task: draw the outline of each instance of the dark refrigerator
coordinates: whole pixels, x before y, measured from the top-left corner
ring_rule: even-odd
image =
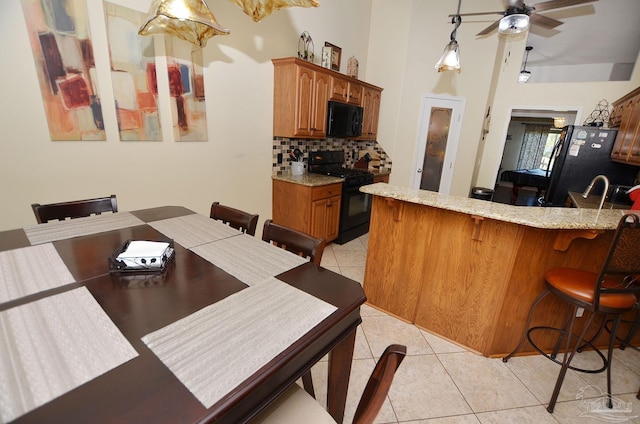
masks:
[[[569,191],[582,193],[587,187],[594,177],[598,175],[606,175],[612,185],[632,185],[638,171],[638,167],[611,161],[610,156],[617,133],[616,129],[606,129],[588,126],[571,126],[563,127],[562,133],[552,152],[553,164],[549,174],[549,185],[545,193],[543,201],[544,206],[562,207],[566,205],[567,196]],[[595,195],[602,194],[605,185],[600,181],[595,184],[591,194]]]

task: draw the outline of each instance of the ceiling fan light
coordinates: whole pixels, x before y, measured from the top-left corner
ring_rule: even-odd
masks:
[[[177,37],[190,42],[200,47],[204,47],[208,39],[216,35],[227,35],[230,31],[220,26],[220,25],[204,0],[154,0],[150,8],[146,23],[142,25],[138,33],[142,35],[164,34]]]
[[[438,61],[435,66],[435,69],[439,72],[453,70],[461,73],[460,59],[459,48],[457,41],[453,38],[445,47],[443,53]]]
[[[531,75],[531,72],[524,70],[522,70],[519,75],[518,78],[518,82],[521,83],[527,83]]]
[[[498,29],[499,33],[504,34],[517,34],[523,32],[527,30],[529,26],[529,16],[525,14],[512,14],[503,17],[500,21]]]

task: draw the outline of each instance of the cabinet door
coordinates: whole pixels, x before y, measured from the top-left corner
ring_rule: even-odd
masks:
[[[330,82],[330,75],[316,71],[314,77],[313,103],[311,134],[313,137],[326,136],[326,129],[328,109],[328,101]]]
[[[322,238],[326,238],[327,216],[327,212],[329,199],[321,199],[312,202],[311,211],[311,228],[310,233],[313,237]]]
[[[363,100],[363,86],[360,84],[352,82],[349,82],[348,89],[348,96],[347,103],[354,104],[360,106]]]
[[[362,105],[364,110],[363,123],[363,128],[361,136],[358,138],[365,140],[377,140],[377,131],[379,115],[379,111],[381,98],[381,91],[369,87],[365,87],[362,101]]]
[[[329,99],[332,100],[346,103],[348,100],[348,84],[349,86],[348,80],[334,76],[331,76],[331,83],[330,94]]]
[[[312,133],[313,122],[312,121],[314,89],[314,71],[303,67],[297,67],[296,96],[295,119],[295,124],[294,135],[301,136],[310,136]]]
[[[624,103],[620,127],[616,139],[611,155],[612,160],[636,163],[640,163],[640,96],[637,96]]]
[[[326,215],[326,227],[325,231],[326,235],[325,237],[328,242],[335,239],[338,237],[339,229],[340,212],[341,204],[341,196],[336,196],[328,199]]]

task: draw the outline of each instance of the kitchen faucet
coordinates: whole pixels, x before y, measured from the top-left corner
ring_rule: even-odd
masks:
[[[608,178],[604,175],[597,175],[586,188],[582,195],[582,197],[586,199],[590,193],[596,181],[600,179],[603,180],[605,185],[601,198],[596,219],[599,215],[600,211],[602,208],[607,194],[609,190],[609,186],[610,184]]]

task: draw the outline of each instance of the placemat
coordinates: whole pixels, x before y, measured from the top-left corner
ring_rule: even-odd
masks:
[[[8,422],[99,376],[137,356],[137,353],[109,318],[85,287],[83,287],[0,312],[0,422]]]
[[[116,212],[62,221],[54,221],[23,228],[29,240],[32,245],[81,236],[88,235],[140,225],[144,225],[143,221],[128,212]]]
[[[336,307],[276,279],[272,278],[262,284],[247,288],[174,323],[143,337],[144,342],[206,408],[210,407],[335,311]]]
[[[0,252],[0,303],[20,298],[29,295],[75,282],[75,280],[52,244],[48,243],[40,245]]]
[[[172,238],[175,242],[186,248],[190,248],[211,242],[242,234],[243,233],[221,222],[199,214],[191,214],[189,215],[150,222],[148,224],[168,237]]]
[[[249,286],[259,283],[270,277],[277,275],[307,262],[309,260],[299,256],[249,235],[244,234],[240,236],[230,238],[189,249],[197,254],[238,279]]]

